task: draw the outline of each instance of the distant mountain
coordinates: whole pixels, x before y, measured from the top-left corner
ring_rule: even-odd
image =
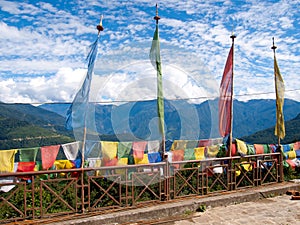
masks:
[[[38,108],[47,110],[48,111],[53,112],[60,115],[60,116],[65,117],[68,109],[70,105],[69,103],[64,103],[66,104],[61,103],[57,104],[58,103],[55,103],[51,104],[45,104],[38,106]]]
[[[144,140],[148,140],[160,138],[157,125],[157,111],[156,100],[151,101],[131,102],[117,106],[115,105],[95,105],[95,127],[89,129],[95,129],[99,134],[116,139],[138,138]],[[183,100],[170,101],[165,99],[165,117],[166,139],[197,139],[213,137],[219,137],[218,126],[218,99],[203,102],[200,104],[191,104]],[[252,100],[245,102],[234,100],[233,137],[244,137],[264,129],[274,126],[276,121],[276,104],[275,100],[269,100],[262,99],[258,100]],[[284,110],[285,120],[289,120],[295,118],[300,111],[300,103],[289,99],[285,99]],[[49,104],[38,107],[55,112],[61,115],[66,115],[69,104]]]
[[[72,137],[72,132],[65,130],[63,122],[65,119],[57,114],[28,104],[10,104],[0,103],[0,149],[4,149],[32,147],[42,146],[56,144],[66,143],[74,140]]]
[[[73,141],[73,131],[67,131],[64,126],[65,122],[65,116],[70,104],[49,104],[36,107],[29,104],[10,104],[0,103],[0,149],[41,146],[55,144],[60,144]],[[157,107],[155,99],[150,101],[136,102],[131,102],[120,105],[108,105],[92,104],[95,111],[90,114],[96,117],[94,121],[88,123],[88,135],[99,138],[102,140],[118,140],[123,141],[160,139],[160,135],[157,124]],[[173,101],[165,100],[165,117],[166,139],[198,139],[219,137],[218,124],[218,99],[203,102],[200,104],[190,104],[189,102],[182,100]],[[248,142],[264,143],[277,142],[274,132],[274,127],[276,120],[275,106],[276,106],[275,100],[253,100],[246,102],[242,102],[235,100],[234,105],[233,136],[237,138],[243,138]],[[300,103],[286,98],[284,108],[284,112],[286,124],[286,137],[282,142],[291,142],[295,140],[299,140],[299,121]],[[266,131],[259,132],[259,131],[270,128]]]
[[[283,144],[292,143],[298,141],[300,141],[300,112],[295,118],[291,120],[285,121],[286,135],[284,139],[279,142]],[[263,144],[272,143],[278,143],[278,138],[274,135],[275,127],[276,126],[260,131],[259,131],[249,136],[243,137],[241,139],[247,142],[252,143],[259,143]]]
[[[234,101],[234,123],[233,136],[240,137],[252,134],[258,131],[274,126],[276,122],[276,100],[266,100],[262,99],[260,100],[252,100],[245,102]],[[285,121],[290,120],[296,117],[300,111],[300,103],[296,101],[288,99],[285,99],[283,112],[284,110]]]
[[[5,118],[9,118],[16,119],[21,121],[25,121],[31,124],[35,125],[48,129],[52,129],[52,130],[57,132],[61,132],[65,134],[71,132],[66,132],[65,128],[64,127],[65,117],[61,116],[54,112],[43,109],[40,107],[36,107],[32,105],[28,104],[11,104],[1,103],[0,101],[0,116],[4,117]]]

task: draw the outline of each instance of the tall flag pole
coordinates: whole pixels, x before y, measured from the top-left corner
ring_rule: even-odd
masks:
[[[232,45],[228,55],[224,70],[223,75],[220,86],[220,90],[219,107],[219,132],[220,134],[223,138],[228,137],[229,147],[229,155],[231,158],[232,146],[232,138],[233,116],[233,69],[234,47],[234,40],[236,37],[233,33],[230,37],[232,40]]]
[[[274,74],[275,82],[276,102],[276,119],[275,134],[278,138],[278,145],[280,145],[280,139],[283,139],[285,136],[285,131],[284,116],[283,112],[284,98],[285,87],[284,82],[279,69],[276,58],[275,51],[277,47],[275,46],[274,41],[274,36],[273,39],[273,46],[270,48],[273,49],[274,57]]]
[[[92,77],[95,61],[97,56],[98,42],[100,36],[100,32],[104,30],[102,24],[103,16],[101,16],[99,25],[97,25],[98,34],[97,38],[94,43],[90,47],[90,51],[87,57],[88,68],[87,73],[81,88],[77,93],[74,99],[67,112],[66,119],[65,127],[69,130],[73,129],[73,131],[76,129],[83,129],[83,136],[80,138],[82,142],[82,156],[81,169],[84,165],[84,160],[85,148],[87,128],[86,129],[87,115],[89,108],[89,95]]]
[[[160,52],[159,34],[158,27],[158,22],[160,18],[158,15],[158,6],[156,3],[156,16],[155,14],[154,20],[156,20],[156,29],[154,34],[151,48],[150,53],[150,59],[152,64],[156,70],[157,72],[157,109],[159,121],[158,120],[159,125],[159,129],[162,136],[162,151],[165,156],[165,140],[164,119],[164,99],[163,94],[162,73],[161,61]]]

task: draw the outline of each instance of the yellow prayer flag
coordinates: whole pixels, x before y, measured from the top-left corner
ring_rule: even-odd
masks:
[[[124,166],[128,165],[128,158],[120,158],[119,160],[118,158],[117,166]],[[114,171],[118,174],[126,175],[124,174],[126,174],[126,170],[124,169],[117,169]]]
[[[55,160],[54,164],[57,170],[64,169],[72,169],[74,167],[71,161],[67,160]]]
[[[187,140],[174,140],[174,141],[171,147],[171,150],[184,150],[186,148]]]
[[[288,159],[294,159],[298,156],[296,156],[296,152],[294,151],[288,151],[286,154],[288,155]]]
[[[0,150],[0,172],[14,172],[14,163],[15,155],[17,151],[17,150]]]
[[[118,142],[101,141],[101,146],[103,157],[104,158],[111,160],[117,157],[118,143]]]
[[[237,146],[238,150],[239,153],[243,155],[247,155],[247,150],[248,152],[247,148],[246,143],[243,141],[236,139]]]
[[[194,148],[195,156],[196,160],[201,160],[205,159],[205,147],[196,147],[198,148]]]
[[[144,155],[142,159],[136,158],[134,158],[135,164],[149,164],[148,158],[148,154],[144,154]]]
[[[207,146],[207,156],[210,157],[216,157],[217,153],[218,155],[219,149],[219,145],[210,145],[212,146]]]
[[[275,81],[276,101],[276,118],[275,135],[282,139],[285,137],[285,132],[284,117],[283,113],[284,97],[285,88],[283,79],[280,73],[279,66],[278,68],[277,61],[275,55],[274,56],[274,71]]]

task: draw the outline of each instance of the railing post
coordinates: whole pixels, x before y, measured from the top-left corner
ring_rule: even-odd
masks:
[[[166,172],[165,177],[165,191],[164,189],[165,195],[165,201],[169,201],[170,199],[170,165],[168,159],[168,155],[164,155],[165,159],[165,174]]]
[[[283,166],[283,154],[281,150],[281,146],[279,145],[276,150],[276,152],[277,152],[281,153],[279,155],[279,181],[280,183],[284,181],[284,177]]]
[[[228,176],[227,174],[228,181],[228,190],[229,188],[228,192],[229,191],[233,190],[232,184],[233,180],[232,163],[232,159],[230,156],[230,159],[228,161]]]

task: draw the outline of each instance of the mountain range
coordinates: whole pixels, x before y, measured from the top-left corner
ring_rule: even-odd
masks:
[[[70,104],[46,104],[35,107],[29,104],[12,104],[0,103],[0,149],[6,149],[42,146],[47,145],[68,143],[75,140],[73,131],[69,131],[65,129],[65,116]],[[95,119],[87,129],[93,133],[99,135],[101,140],[117,140],[124,141],[160,139],[160,135],[157,124],[157,108],[155,99],[150,101],[134,102],[118,105],[110,105],[92,104],[92,113]],[[219,137],[218,126],[218,99],[206,101],[200,104],[193,104],[183,100],[165,100],[165,117],[166,139],[184,139],[189,140],[211,138]],[[261,100],[251,100],[247,102],[235,101],[234,102],[233,136],[251,143],[277,143],[277,139],[274,135],[274,127],[276,120],[276,104],[275,100]],[[300,139],[300,103],[286,98],[284,106],[284,112],[287,137],[281,143],[289,143]]]
[[[132,102],[120,105],[94,105],[95,125],[96,132],[109,138],[113,138],[117,135],[119,139],[125,137],[131,139],[135,137],[139,139],[148,140],[160,138],[157,125],[157,108],[155,99],[150,101]],[[219,137],[218,124],[218,99],[206,101],[200,104],[192,104],[184,100],[165,100],[165,117],[166,139],[198,139]],[[233,107],[233,136],[239,138],[246,137],[259,131],[273,127],[276,122],[276,104],[275,100],[265,99],[253,100],[245,102],[234,100]],[[284,110],[285,121],[291,120],[296,118],[300,111],[300,103],[289,99],[285,99]],[[69,106],[68,104],[48,104],[39,106],[41,108],[58,113],[64,117]]]

